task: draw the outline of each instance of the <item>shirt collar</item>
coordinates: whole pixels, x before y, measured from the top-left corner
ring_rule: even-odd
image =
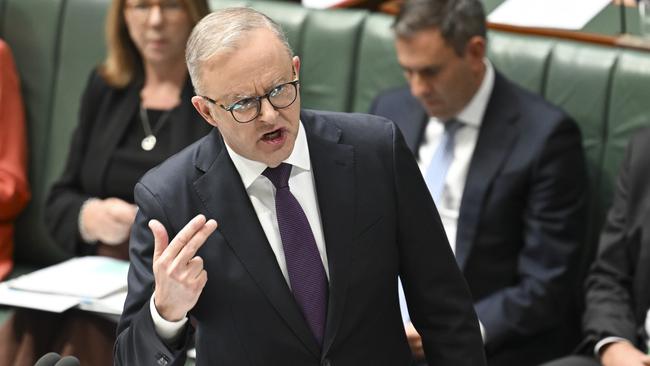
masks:
[[[268,166],[264,163],[248,159],[240,155],[233,150],[224,139],[224,143],[234,165],[239,174],[246,189],[248,189],[253,183],[262,173]],[[310,158],[306,135],[301,121],[299,121],[299,128],[294,147],[290,155],[284,162],[300,169],[307,171],[311,170]]]
[[[494,86],[495,72],[491,63],[487,58],[483,60],[486,67],[486,71],[480,86],[479,88],[470,101],[460,113],[455,118],[463,123],[479,128],[481,123]]]

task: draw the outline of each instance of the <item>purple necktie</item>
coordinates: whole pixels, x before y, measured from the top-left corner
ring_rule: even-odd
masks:
[[[328,289],[328,282],[322,261],[313,234],[306,216],[301,206],[289,189],[288,180],[293,166],[283,163],[275,168],[268,168],[262,173],[272,182],[276,189],[275,201],[276,213],[280,234],[285,254],[285,259],[291,288],[296,301],[300,307],[318,343],[322,345],[327,311]]]

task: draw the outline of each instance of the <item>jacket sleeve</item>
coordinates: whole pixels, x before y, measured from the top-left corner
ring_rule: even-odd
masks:
[[[486,364],[481,336],[469,289],[456,263],[441,222],[432,199],[411,153],[395,125],[391,123],[393,137],[393,164],[398,210],[398,239],[400,251],[400,273],[409,310],[413,324],[421,335],[428,365],[478,366]]]
[[[83,162],[89,147],[88,140],[96,121],[96,115],[102,94],[106,89],[106,85],[97,72],[92,72],[82,97],[79,115],[79,122],[73,133],[65,166],[62,174],[52,186],[47,199],[45,211],[46,225],[55,242],[63,249],[71,255],[81,254],[83,249],[87,245],[82,241],[78,228],[78,217],[82,204],[91,196],[81,187],[81,171]]]
[[[644,172],[648,167],[646,157],[644,165],[633,164],[636,150],[643,144],[647,144],[650,134],[640,135],[646,139],[634,138],[628,149],[617,178],[613,202],[607,216],[606,222],[601,233],[597,257],[591,269],[585,284],[586,292],[586,309],[583,318],[583,327],[586,338],[583,344],[586,352],[590,352],[598,341],[609,336],[623,337],[638,346],[637,329],[638,324],[635,320],[633,286],[636,270],[636,264],[640,257],[642,229],[632,224],[637,214],[632,208],[637,204],[631,200],[641,199],[632,194],[635,180],[634,175]]]
[[[114,351],[115,365],[156,365],[181,366],[185,364],[186,350],[193,336],[193,328],[189,322],[177,345],[170,347],[158,336],[155,330],[149,307],[149,302],[154,290],[153,260],[154,238],[148,226],[149,219],[156,218],[168,229],[169,223],[161,206],[152,192],[142,183],[138,183],[134,190],[136,204],[140,207],[131,232],[130,245],[130,264],[128,278],[128,293],[123,312],[117,330],[118,336]],[[172,239],[172,233],[168,233]]]
[[[506,341],[540,333],[552,327],[560,327],[562,319],[566,319],[566,313],[571,307],[572,300],[577,298],[573,292],[578,288],[578,262],[584,239],[587,196],[587,178],[586,167],[579,129],[573,121],[566,117],[559,121],[548,135],[539,155],[532,162],[526,195],[521,198],[525,201],[525,209],[522,213],[523,227],[521,247],[517,260],[517,282],[479,300],[475,305],[478,316],[485,328],[487,349],[497,349]]]

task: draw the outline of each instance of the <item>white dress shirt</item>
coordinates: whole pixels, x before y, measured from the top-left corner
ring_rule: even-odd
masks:
[[[471,160],[477,141],[480,128],[487,105],[493,89],[495,74],[494,69],[489,60],[485,59],[486,72],[479,88],[471,100],[459,114],[454,118],[463,124],[455,134],[453,160],[449,168],[437,207],[449,242],[455,254],[457,226],[461,201]],[[418,162],[421,172],[425,176],[433,155],[437,149],[441,138],[444,133],[444,124],[438,119],[432,116],[426,127],[424,139],[419,148],[418,157]]]
[[[285,257],[276,216],[275,203],[275,188],[269,179],[261,174],[268,167],[263,163],[247,159],[233,151],[231,147],[226,143],[226,148],[246,190],[261,225],[287,283],[290,286]],[[321,220],[307,140],[303,125],[300,121],[298,132],[292,153],[284,162],[293,166],[289,180],[290,190],[302,207],[312,230],[328,280],[329,276],[328,262]],[[169,343],[173,343],[181,333],[184,326],[187,321],[187,317],[177,322],[169,322],[162,318],[155,308],[153,294],[150,301],[150,308],[156,331],[160,337]]]

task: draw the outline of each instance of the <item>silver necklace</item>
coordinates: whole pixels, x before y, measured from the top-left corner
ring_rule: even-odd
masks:
[[[139,107],[139,112],[140,118],[145,135],[141,142],[141,148],[146,151],[151,151],[155,146],[157,142],[157,139],[155,135],[162,128],[169,118],[170,114],[169,110],[162,113],[162,114],[159,118],[154,130],[152,130],[150,122],[148,118],[147,112],[141,103]]]

